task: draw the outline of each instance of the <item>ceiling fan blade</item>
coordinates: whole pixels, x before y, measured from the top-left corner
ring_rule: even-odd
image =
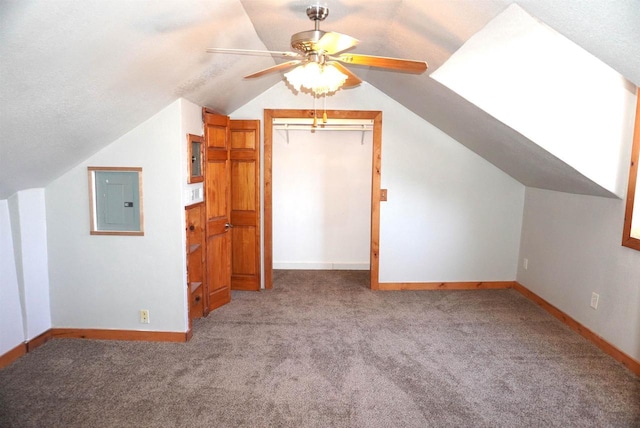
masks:
[[[249,75],[243,77],[246,79],[259,77],[269,73],[286,69],[298,64],[302,62],[301,60],[295,60],[291,61],[288,61],[259,71]]]
[[[315,44],[316,50],[321,50],[328,54],[335,54],[346,50],[356,46],[359,42],[359,40],[347,35],[335,32],[326,32]]]
[[[420,61],[385,57],[366,55],[354,54],[346,53],[334,57],[330,57],[331,60],[335,60],[350,64],[376,67],[383,68],[393,69],[407,72],[420,74],[427,70],[427,63],[424,61]]]
[[[303,58],[299,53],[282,51],[253,50],[241,49],[214,48],[207,48],[205,52],[213,53],[234,54],[245,55],[264,56],[268,56],[284,58]]]
[[[347,79],[342,87],[353,87],[358,85],[363,82],[361,79],[351,72],[348,68],[344,66],[340,63],[336,61],[333,61],[326,63],[333,66],[341,72],[346,75],[347,75]]]

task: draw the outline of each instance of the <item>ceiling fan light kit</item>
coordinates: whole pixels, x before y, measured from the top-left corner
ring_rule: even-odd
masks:
[[[342,53],[356,46],[360,41],[347,35],[334,32],[326,32],[319,29],[320,22],[326,19],[329,13],[329,8],[321,4],[315,4],[306,8],[307,17],[314,22],[314,30],[300,32],[295,34],[291,37],[291,47],[295,52],[260,51],[237,49],[227,49],[209,48],[206,52],[258,55],[270,55],[275,58],[283,58],[287,61],[246,76],[244,78],[256,78],[272,72],[281,71],[294,67],[291,71],[284,74],[286,80],[298,92],[307,92],[315,97],[324,96],[333,93],[342,88],[357,86],[363,81],[350,71],[344,64],[374,67],[419,74],[427,70],[427,62],[421,61],[365,55]]]
[[[317,96],[325,95],[333,93],[342,87],[348,76],[341,72],[331,65],[310,62],[299,66],[284,74],[285,78],[294,89],[299,92],[309,92]]]

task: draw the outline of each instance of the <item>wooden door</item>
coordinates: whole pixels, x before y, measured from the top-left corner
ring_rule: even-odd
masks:
[[[260,197],[259,178],[260,156],[259,149],[260,135],[260,120],[230,120],[231,193],[232,254],[231,283],[231,290],[249,290],[256,291],[260,290]]]
[[[231,245],[230,220],[231,208],[230,176],[231,172],[230,163],[229,117],[205,112],[203,114],[206,149],[205,187],[206,225],[206,249],[207,271],[205,298],[206,313],[231,301],[230,287],[231,283]]]

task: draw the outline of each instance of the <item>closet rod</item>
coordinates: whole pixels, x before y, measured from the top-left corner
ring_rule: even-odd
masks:
[[[321,124],[314,127],[312,124],[288,124],[274,124],[272,129],[280,130],[284,130],[286,134],[286,141],[289,145],[289,131],[294,130],[303,130],[312,132],[321,131],[355,131],[362,132],[361,145],[364,145],[365,132],[373,130],[373,125],[365,124],[360,125],[350,124],[345,124],[341,125],[335,124],[331,125]]]

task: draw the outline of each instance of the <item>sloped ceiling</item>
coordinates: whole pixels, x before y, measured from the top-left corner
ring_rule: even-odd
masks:
[[[0,199],[23,189],[43,186],[180,97],[228,114],[280,80],[280,73],[247,82],[241,77],[276,63],[269,57],[206,54],[206,47],[288,50],[291,33],[312,29],[313,24],[306,18],[305,9],[314,0],[55,0],[0,0]],[[607,196],[612,195],[519,134],[430,78],[428,74],[439,67],[471,36],[513,2],[506,0],[326,0],[331,12],[321,28],[348,34],[362,41],[354,52],[367,54],[428,60],[430,70],[419,76],[353,67],[359,76],[526,185],[562,191]],[[640,9],[636,0],[592,1],[522,0],[517,4],[612,67],[636,85],[640,84]]]

